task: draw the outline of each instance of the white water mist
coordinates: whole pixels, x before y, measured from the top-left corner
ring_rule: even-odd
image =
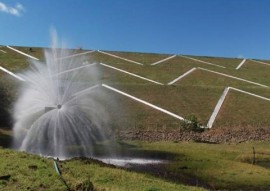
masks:
[[[109,97],[99,88],[100,80],[100,73],[97,64],[89,63],[87,56],[69,56],[72,54],[64,48],[58,48],[56,34],[52,34],[52,48],[45,50],[45,62],[31,60],[31,65],[30,69],[20,74],[24,80],[20,94],[14,109],[14,147],[19,150],[42,155],[63,158],[78,156],[93,156],[93,150],[92,146],[96,141],[103,140],[110,131],[108,123],[109,121],[109,116],[104,105],[104,101]]]

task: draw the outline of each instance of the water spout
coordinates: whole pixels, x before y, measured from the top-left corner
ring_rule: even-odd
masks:
[[[84,55],[74,57],[70,56],[70,52],[58,48],[56,34],[53,38],[53,48],[45,51],[45,63],[38,61],[31,62],[31,68],[23,73],[19,74],[25,81],[18,99],[15,105],[14,114],[14,147],[20,150],[37,154],[62,158],[77,156],[92,156],[94,151],[92,144],[98,141],[106,139],[111,132],[108,124],[110,119],[108,112],[104,104],[108,98],[105,91],[102,91],[99,87],[101,77],[98,65],[94,64],[88,64],[89,58]],[[64,57],[66,59],[59,59]]]

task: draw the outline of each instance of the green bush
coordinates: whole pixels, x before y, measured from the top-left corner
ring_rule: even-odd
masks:
[[[200,126],[202,126],[198,121],[197,117],[193,114],[191,115],[190,115],[186,117],[185,116],[185,121],[182,122],[182,125],[181,125],[184,130],[191,131],[202,132],[204,129]]]

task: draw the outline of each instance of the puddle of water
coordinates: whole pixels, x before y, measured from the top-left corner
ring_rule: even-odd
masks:
[[[93,158],[107,164],[110,164],[121,167],[129,167],[133,165],[140,165],[157,164],[163,164],[168,162],[169,161],[161,160],[151,159],[133,158]]]

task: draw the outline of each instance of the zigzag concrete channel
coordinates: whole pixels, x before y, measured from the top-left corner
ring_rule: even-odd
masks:
[[[210,117],[206,127],[211,129],[217,116],[221,108],[226,97],[230,90],[233,90],[249,95],[262,99],[267,100],[265,101],[270,101],[270,99],[259,95],[244,91],[236,88],[230,87],[226,87],[223,92],[215,107],[213,112]],[[197,69],[198,69],[209,72],[214,73],[218,75],[220,75],[242,81],[263,87],[268,87],[266,85],[251,81],[245,79],[222,73],[207,69],[199,67],[197,68],[193,68],[189,70],[175,79],[168,83],[168,85],[171,85],[185,77]],[[194,60],[199,62],[217,66],[222,67],[222,66],[207,62],[206,62],[196,59],[191,58],[186,56],[182,56],[182,57]],[[173,56],[167,58],[154,63],[151,65],[155,65],[168,60],[175,57],[177,55],[173,55]],[[237,66],[236,70],[238,70],[246,61],[246,59],[245,59]]]
[[[19,50],[9,46],[5,46],[8,48],[18,53],[27,57],[35,60],[39,60],[39,59],[31,55],[25,53]]]
[[[238,91],[239,92],[252,96],[268,101],[270,101],[270,98],[268,98],[239,89],[232,87],[226,87],[223,92],[215,107],[213,112],[210,117],[206,127],[208,128],[212,128],[215,120],[223,104],[226,97],[230,90]],[[148,102],[140,99],[130,94],[124,92],[112,87],[105,84],[100,85],[117,93],[125,96],[143,104],[167,114],[180,120],[184,120],[189,122],[191,122],[178,115]],[[193,68],[189,70],[175,79],[168,83],[168,85],[171,85],[185,77],[193,72],[198,69],[231,78],[249,83],[263,87],[268,87],[268,86],[258,83],[240,78],[226,74],[207,69],[199,67]],[[110,68],[141,79],[160,85],[164,85],[164,84],[138,75],[118,68],[102,63],[100,65]],[[10,71],[0,66],[1,70],[21,81],[25,81],[24,79]],[[16,52],[32,59],[39,60],[39,59],[25,53],[9,46],[6,47]],[[137,62],[127,59],[111,54],[101,51],[97,52],[104,54],[130,62],[134,63]],[[95,52],[94,49],[93,51],[89,51],[72,55],[65,57],[59,59],[63,59],[81,55]],[[156,62],[151,65],[155,65],[166,61],[175,57],[177,55],[174,55]],[[189,58],[195,61],[204,63],[206,62],[196,59],[191,58],[189,57],[183,56],[181,57]],[[238,69],[245,63],[246,59],[244,59],[238,66],[236,69]],[[269,64],[254,60],[253,61],[268,65]],[[66,71],[67,72],[71,72],[74,70]],[[142,66],[144,64],[138,63]],[[210,63],[210,65],[216,65],[211,63]],[[77,69],[85,68],[81,67]]]
[[[239,92],[252,96],[268,101],[270,101],[270,98],[268,98],[255,94],[245,91],[232,87],[226,87],[223,92],[218,102],[217,103],[215,108],[207,124],[208,129],[209,128],[212,128],[214,122],[221,108],[226,97],[230,90],[238,91]]]

